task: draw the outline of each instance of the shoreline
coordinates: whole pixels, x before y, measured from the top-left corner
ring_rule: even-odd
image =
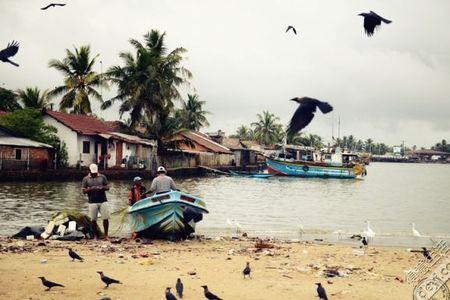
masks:
[[[403,281],[404,271],[414,267],[421,256],[396,247],[370,247],[363,252],[359,247],[341,244],[271,240],[266,242],[267,248],[257,249],[255,239],[248,238],[234,239],[225,238],[189,240],[175,243],[164,241],[134,242],[124,241],[118,244],[102,241],[84,241],[77,242],[12,240],[0,236],[0,269],[2,280],[0,295],[6,299],[99,299],[106,296],[116,299],[163,299],[166,286],[174,287],[177,278],[181,278],[185,287],[185,299],[203,299],[201,285],[207,284],[211,291],[224,299],[316,299],[315,282],[322,282],[330,299],[379,299],[383,293],[383,299],[406,299],[411,297],[413,287]],[[96,271],[103,271],[107,275],[122,281],[124,285],[115,285],[105,290]],[[40,282],[38,275],[63,284],[67,287],[45,292]],[[67,254],[66,247],[71,247],[85,259],[84,263],[71,261]],[[248,260],[252,269],[252,279],[242,279],[242,270]],[[326,278],[324,271],[339,270],[340,276]]]

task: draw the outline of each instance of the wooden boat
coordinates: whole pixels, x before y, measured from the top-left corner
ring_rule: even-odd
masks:
[[[261,173],[250,172],[238,171],[233,171],[229,170],[230,174],[234,176],[248,177],[259,178],[269,178],[275,176],[275,174]]]
[[[194,232],[196,223],[202,220],[204,213],[208,213],[205,202],[201,199],[192,195],[178,191],[170,191],[170,192],[159,194],[140,200],[130,207],[128,211],[132,230],[138,233],[138,236],[151,238],[175,240],[184,239]]]

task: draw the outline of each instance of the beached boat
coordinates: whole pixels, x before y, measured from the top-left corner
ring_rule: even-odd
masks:
[[[247,177],[258,178],[269,178],[275,176],[275,174],[261,173],[252,172],[238,171],[233,171],[229,170],[230,174],[233,176]]]
[[[334,149],[334,153],[317,153],[312,149],[308,147],[300,147],[286,147],[290,151],[285,151],[274,156],[266,157],[266,161],[269,173],[273,174],[289,176],[310,177],[335,178],[353,179],[359,176],[365,176],[367,173],[364,164],[357,161],[357,155],[350,153],[341,153],[339,148]]]
[[[208,213],[205,202],[201,199],[192,195],[178,191],[172,191],[166,193],[155,195],[151,197],[140,200],[130,207],[128,211],[130,218],[130,222],[132,230],[138,233],[138,236],[144,237],[165,239],[174,240],[184,239],[195,231],[195,227],[196,223],[202,220],[204,213]]]

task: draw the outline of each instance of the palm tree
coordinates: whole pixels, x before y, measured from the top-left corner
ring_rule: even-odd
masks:
[[[368,138],[365,143],[365,147],[367,152],[372,153],[373,141],[371,138]]]
[[[121,116],[126,112],[130,112],[131,125],[135,127],[146,115],[150,122],[155,122],[159,111],[167,110],[172,111],[174,106],[172,100],[181,98],[178,89],[182,84],[188,84],[188,79],[192,78],[190,71],[181,66],[186,49],[179,47],[168,53],[164,43],[165,33],[161,34],[157,30],[153,30],[144,35],[144,44],[132,38],[130,42],[135,49],[136,53],[127,52],[123,52],[119,54],[124,63],[124,66],[113,66],[108,70],[107,75],[110,81],[118,86],[118,94],[113,98],[104,102],[101,109],[107,109],[114,101],[121,101],[121,105],[119,111]]]
[[[254,135],[252,129],[245,125],[241,125],[241,127],[240,125],[236,131],[236,134],[232,135],[242,140],[252,140]]]
[[[314,147],[316,149],[320,149],[324,146],[322,138],[318,135],[314,134],[303,135],[301,132],[300,134],[296,134],[291,140],[291,143],[297,145],[301,145],[310,147]]]
[[[82,46],[79,48],[75,48],[74,53],[66,48],[66,57],[62,60],[56,60],[54,59],[49,62],[49,67],[58,70],[65,76],[64,85],[58,86],[48,93],[49,97],[54,97],[63,95],[60,105],[60,111],[66,111],[71,108],[71,113],[80,114],[88,114],[92,113],[91,107],[90,96],[99,101],[103,102],[101,94],[95,89],[99,87],[107,86],[105,82],[101,79],[101,75],[92,70],[98,56],[90,57],[90,46]]]
[[[17,109],[20,109],[21,107],[17,100],[17,96],[13,91],[6,89],[0,87],[0,110],[3,111],[13,111]]]
[[[258,121],[250,125],[255,128],[253,130],[255,138],[259,143],[266,145],[273,145],[282,141],[284,137],[284,133],[282,124],[278,123],[280,119],[273,114],[265,111],[261,114],[257,114]]]
[[[50,102],[48,98],[48,91],[46,90],[41,93],[41,92],[37,87],[31,88],[32,87],[28,87],[24,89],[26,90],[19,89],[17,92],[18,96],[22,103],[24,107],[31,108],[39,109],[50,108]]]
[[[194,94],[195,95],[188,94],[188,99],[185,103],[183,100],[183,105],[179,113],[180,114],[182,127],[191,130],[198,131],[205,126],[210,126],[205,115],[210,113],[206,111],[201,107],[205,104],[205,101],[201,101],[198,99],[198,95]]]

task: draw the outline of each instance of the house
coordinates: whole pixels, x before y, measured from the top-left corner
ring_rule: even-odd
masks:
[[[4,127],[0,126],[0,171],[5,170],[43,170],[53,167],[53,162],[54,152],[52,146],[26,138],[21,137],[8,129]]]
[[[450,157],[450,153],[446,152],[429,149],[423,149],[421,150],[416,150],[411,152],[410,155],[414,158],[418,159],[420,161],[439,161],[437,160],[443,161],[449,158]]]
[[[259,152],[251,148],[255,143],[252,141],[242,141],[238,138],[232,138],[224,137],[222,140],[222,144],[226,147],[233,151],[234,155],[234,159],[235,165],[240,167],[250,165],[257,165],[259,156],[263,156]]]
[[[97,163],[102,168],[138,168],[153,169],[157,166],[156,157],[157,142],[141,138],[140,137],[116,132],[117,126],[112,128],[110,123],[105,122],[93,116],[70,114],[49,110],[45,110],[43,118],[44,122],[55,127],[61,140],[66,144],[68,155],[68,164],[72,167],[76,167],[87,166],[92,163]]]

